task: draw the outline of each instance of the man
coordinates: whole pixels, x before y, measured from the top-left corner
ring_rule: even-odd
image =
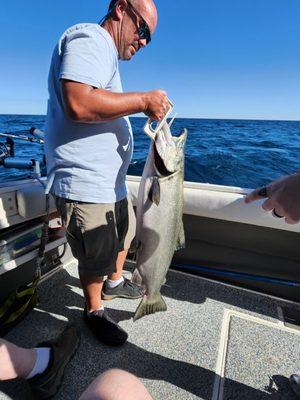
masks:
[[[272,211],[272,215],[277,218],[285,218],[286,223],[291,224],[296,224],[300,222],[300,172],[287,176],[286,176],[274,181],[262,188],[257,188],[246,196],[245,201],[247,204],[257,200],[261,200],[262,198],[266,198],[262,206],[265,211]],[[300,375],[294,374],[290,378],[291,385],[295,393],[300,397]]]
[[[107,314],[102,305],[100,294],[107,300],[117,297],[138,298],[142,296],[141,288],[122,277],[122,270],[130,244],[135,234],[135,218],[131,203],[127,197],[125,178],[132,155],[133,139],[128,115],[142,112],[154,120],[161,120],[169,107],[166,92],[159,90],[147,92],[123,93],[118,66],[118,59],[129,60],[141,49],[149,43],[157,23],[157,10],[152,0],[119,0],[111,2],[101,27],[97,24],[81,24],[70,28],[64,33],[54,51],[49,76],[49,98],[46,125],[46,137],[45,148],[48,172],[48,189],[56,196],[58,209],[67,229],[67,237],[73,253],[79,263],[79,274],[86,301],[84,319],[100,341],[109,345],[122,345],[127,339],[127,333],[114,321]],[[109,277],[103,285],[105,275]]]

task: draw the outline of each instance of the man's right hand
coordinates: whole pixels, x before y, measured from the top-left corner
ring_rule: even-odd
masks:
[[[143,111],[146,116],[155,121],[163,119],[170,107],[170,104],[166,92],[162,90],[156,90],[143,93],[144,110]]]

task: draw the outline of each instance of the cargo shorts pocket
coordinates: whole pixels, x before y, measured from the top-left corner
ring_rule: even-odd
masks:
[[[81,241],[81,252],[87,264],[95,264],[110,265],[115,262],[118,254],[118,240],[116,227],[115,216],[111,209],[104,209],[104,207],[96,204],[90,204],[86,203],[82,204],[75,204],[72,230],[69,232],[74,235],[76,239]]]
[[[81,225],[77,218],[76,212],[77,202],[68,200],[64,198],[56,197],[55,199],[58,212],[62,220],[62,223],[66,230],[66,237],[71,249],[72,253],[75,258],[79,260],[85,257],[85,249]]]
[[[82,229],[78,223],[76,216],[76,213],[74,207],[71,214],[69,217],[68,225],[66,227],[66,234],[67,240],[71,248],[72,253],[75,258],[79,260],[86,257],[86,253],[85,248],[82,231]]]

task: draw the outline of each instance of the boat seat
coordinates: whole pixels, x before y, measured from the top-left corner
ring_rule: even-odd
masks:
[[[44,186],[38,181],[26,180],[28,181],[19,181],[13,184],[0,188],[0,229],[4,229],[14,225],[18,224],[43,216],[46,212],[46,197],[44,191]],[[50,195],[50,213],[56,212],[56,208],[54,198]]]
[[[17,191],[17,199],[18,209],[20,216],[27,220],[28,219],[32,219],[44,215],[46,212],[46,197],[44,192],[44,188],[40,184],[40,186],[25,187]],[[54,212],[56,210],[54,198],[50,194],[50,212]]]

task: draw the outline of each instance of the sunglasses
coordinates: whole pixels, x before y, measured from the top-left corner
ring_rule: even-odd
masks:
[[[140,17],[142,21],[142,22],[138,28],[137,32],[139,36],[139,39],[144,40],[146,40],[146,44],[148,44],[151,40],[151,34],[150,29],[147,23],[141,15],[135,8],[131,3],[130,1],[126,0],[136,15]]]

